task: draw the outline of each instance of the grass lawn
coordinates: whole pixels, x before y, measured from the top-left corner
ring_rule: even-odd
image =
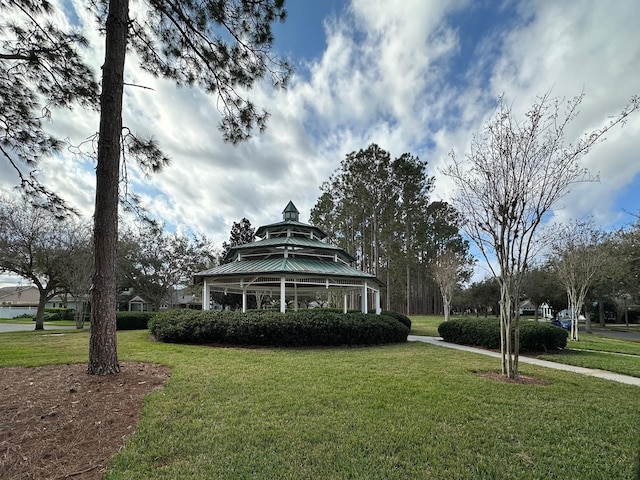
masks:
[[[474,479],[635,478],[640,442],[640,388],[527,365],[521,373],[544,380],[547,385],[523,385],[502,383],[478,376],[476,372],[500,369],[494,358],[417,343],[361,348],[291,349],[248,349],[163,344],[149,341],[147,331],[118,332],[120,360],[166,363],[172,367],[171,378],[164,389],[148,396],[135,434],[112,460],[106,479],[156,478],[167,479],[256,478],[388,479],[403,478]],[[87,362],[88,331],[56,333],[22,332],[0,334],[0,366]]]
[[[411,335],[432,336],[440,336],[438,332],[438,325],[444,321],[444,316],[411,316],[412,326],[410,333]]]
[[[622,374],[640,377],[640,342],[611,338],[598,334],[581,333],[579,341],[569,341],[565,350],[558,353],[539,355],[535,355],[537,358],[572,365],[590,368],[606,370]],[[437,326],[444,321],[443,316],[413,316],[412,321],[412,328],[410,334],[415,335],[438,336]]]
[[[640,342],[611,338],[596,334],[581,333],[579,341],[569,341],[566,349],[561,353],[537,356],[538,358],[573,365],[591,368],[595,368],[633,376],[640,377]]]

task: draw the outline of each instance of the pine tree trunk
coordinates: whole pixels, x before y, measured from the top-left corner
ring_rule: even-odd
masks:
[[[120,372],[117,356],[116,327],[116,252],[118,228],[118,201],[119,163],[121,150],[123,85],[128,22],[128,0],[110,0],[106,28],[106,40],[105,61],[103,67],[100,125],[98,145],[98,160],[96,172],[96,197],[94,219],[95,272],[93,280],[91,330],[89,354],[88,373],[102,375]]]

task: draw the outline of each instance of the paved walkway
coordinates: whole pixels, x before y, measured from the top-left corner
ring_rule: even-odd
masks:
[[[25,331],[35,331],[35,324],[10,324],[0,323],[0,333],[6,332]],[[61,326],[46,322],[44,325],[44,330],[48,331],[57,330],[74,330],[77,328],[74,326]]]
[[[520,355],[519,362],[576,373],[632,385],[640,387],[640,378],[596,369],[592,369],[537,359]],[[408,341],[428,343],[437,346],[465,351],[489,356],[500,359],[502,354],[496,352],[479,348],[461,345],[445,342],[439,337],[433,337],[409,335]]]

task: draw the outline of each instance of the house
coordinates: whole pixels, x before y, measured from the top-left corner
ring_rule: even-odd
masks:
[[[134,293],[132,288],[122,291],[117,297],[117,311],[155,311],[153,303]]]
[[[532,317],[536,315],[535,308],[533,304],[530,300],[526,300],[520,303],[519,311],[520,315],[525,316],[532,316]],[[538,317],[543,318],[551,318],[553,317],[551,308],[548,304],[544,303],[538,306]]]
[[[25,315],[35,315],[37,311],[39,300],[39,290],[34,286],[10,286],[0,288],[0,318],[13,318]]]
[[[0,288],[0,306],[5,307],[37,307],[39,303],[39,297],[40,297],[38,289],[34,286],[11,286],[9,287],[4,287]]]

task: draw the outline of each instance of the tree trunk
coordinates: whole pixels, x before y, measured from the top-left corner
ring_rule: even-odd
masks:
[[[411,286],[411,282],[410,267],[408,261],[408,255],[407,253],[407,257],[406,262],[407,260],[406,269],[406,315],[409,316],[410,314],[410,304]]]
[[[444,297],[443,298],[444,320],[446,322],[448,322],[450,318],[450,303],[448,299]]]
[[[606,324],[604,306],[604,302],[602,298],[598,299],[599,317],[600,325],[604,328]]]
[[[95,273],[93,279],[91,328],[88,370],[89,374],[112,374],[120,371],[117,356],[116,325],[116,254],[118,223],[118,201],[119,163],[121,151],[123,89],[124,81],[124,66],[127,40],[128,18],[128,0],[110,0],[106,28],[106,44],[102,83],[100,125],[98,144],[98,159],[96,171],[96,196],[94,220]]]
[[[36,331],[40,330],[44,330],[44,312],[47,300],[48,291],[43,289],[39,287],[39,299],[37,311],[35,321],[35,329]]]

